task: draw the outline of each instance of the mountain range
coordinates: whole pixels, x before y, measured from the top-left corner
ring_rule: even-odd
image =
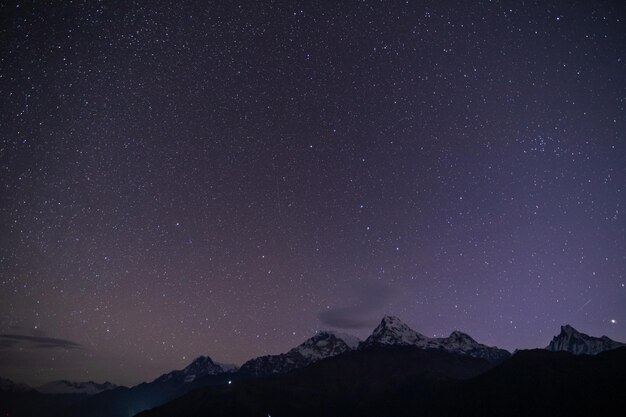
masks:
[[[94,395],[109,390],[117,388],[118,386],[109,382],[105,382],[101,384],[92,381],[82,382],[73,382],[65,380],[61,380],[48,383],[36,388],[38,392],[46,394],[79,394]]]
[[[393,316],[385,316],[371,334],[358,348],[363,349],[373,346],[396,345],[406,345],[415,346],[424,349],[437,349],[478,358],[482,358],[492,362],[499,362],[509,357],[510,353],[506,350],[495,347],[491,347],[478,343],[468,335],[459,331],[452,332],[448,338],[430,338],[417,332],[412,329],[398,318]]]
[[[409,345],[391,345],[352,351],[320,361],[309,366],[269,378],[251,379],[228,385],[203,387],[164,405],[140,413],[138,417],[187,417],[214,416],[247,417],[252,416],[347,417],[351,416],[370,417],[386,416],[455,417],[481,416],[550,417],[558,416],[579,417],[594,415],[619,415],[626,407],[626,398],[623,394],[626,383],[626,348],[615,349],[592,356],[542,350],[519,351],[497,366],[483,359],[459,355],[442,350],[422,349]]]
[[[353,384],[359,385],[370,379],[372,384],[403,384],[400,374],[420,385],[437,386],[443,381],[457,381],[478,376],[502,364],[508,364],[514,359],[508,351],[479,343],[463,332],[454,331],[448,337],[432,338],[416,332],[395,316],[385,316],[369,337],[362,341],[353,336],[331,331],[321,331],[285,353],[258,357],[245,362],[241,367],[216,362],[207,356],[199,356],[183,369],[168,372],[149,382],[129,388],[116,386],[110,383],[98,384],[93,382],[77,383],[58,381],[40,387],[37,392],[25,386],[17,385],[7,380],[0,380],[0,394],[12,392],[11,401],[16,406],[8,410],[0,407],[0,413],[8,411],[15,415],[61,416],[70,417],[130,417],[144,410],[160,406],[178,398],[186,398],[199,390],[223,390],[228,386],[263,386],[262,391],[272,386],[267,378],[296,378],[295,387],[299,384],[310,388],[309,381],[301,381],[297,378],[308,378],[309,369],[325,369],[334,379],[350,374],[344,366],[355,366]],[[547,351],[566,351],[576,355],[594,355],[606,350],[616,349],[625,345],[605,337],[595,338],[579,332],[568,325],[561,328],[561,333],[550,342]],[[45,401],[38,397],[37,403],[59,404],[59,406],[28,408],[36,396],[46,397]],[[346,379],[338,392],[345,391],[349,396],[354,388]],[[391,367],[386,370],[376,368],[378,361]],[[75,395],[42,395],[43,392]],[[423,378],[422,371],[428,376],[427,381]],[[385,372],[393,372],[395,376],[389,376]],[[369,361],[372,368],[366,369]]]

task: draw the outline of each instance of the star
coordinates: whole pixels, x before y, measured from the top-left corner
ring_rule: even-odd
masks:
[[[554,326],[575,320],[594,335],[625,322],[624,309],[609,313],[593,306],[618,304],[625,292],[624,173],[626,120],[623,116],[623,11],[612,2],[574,2],[566,11],[529,1],[511,10],[496,2],[461,2],[453,9],[440,2],[391,2],[385,7],[372,7],[364,2],[319,2],[318,7],[294,8],[291,3],[259,0],[250,8],[224,1],[208,12],[203,2],[187,2],[174,9],[157,0],[150,2],[125,2],[124,8],[106,7],[96,2],[24,2],[3,17],[0,88],[4,93],[0,130],[0,333],[73,340],[98,360],[56,358],[53,373],[44,349],[19,357],[22,368],[0,364],[0,374],[13,370],[17,380],[40,385],[42,373],[51,379],[82,379],[84,369],[95,379],[131,385],[179,367],[193,355],[240,363],[269,352],[285,352],[316,329],[348,325],[358,337],[367,337],[375,315],[400,315],[424,334],[443,334],[456,327],[510,350],[546,346]],[[347,312],[342,321],[322,314],[336,310]],[[119,357],[128,360],[120,372]]]

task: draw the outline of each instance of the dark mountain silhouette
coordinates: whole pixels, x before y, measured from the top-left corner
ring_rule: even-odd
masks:
[[[272,378],[243,381],[236,384],[211,387],[192,392],[168,404],[140,414],[141,417],[256,416],[369,416],[391,415],[396,416],[571,416],[607,415],[626,408],[626,347],[592,356],[578,356],[565,352],[552,352],[544,350],[519,351],[514,356],[491,369],[487,361],[437,350],[423,350],[410,346],[390,346],[352,352],[322,361],[303,369]]]
[[[460,384],[450,391],[443,393],[438,405],[443,415],[458,416],[569,416],[587,416],[616,415],[626,409],[626,347],[621,349],[601,353],[596,356],[579,356],[566,352],[553,352],[539,349],[518,352],[511,358],[485,374]],[[432,417],[437,412],[429,412]]]
[[[46,417],[54,415],[68,406],[80,402],[89,396],[86,394],[44,394],[31,389],[26,390],[0,390],[0,416],[5,417],[13,416],[36,417]]]
[[[207,357],[199,357],[183,370],[173,371],[163,375],[149,383],[143,383],[131,388],[118,388],[100,393],[60,411],[57,415],[61,417],[130,417],[144,410],[163,404],[197,388],[215,384],[224,384],[231,380],[237,380],[238,376],[229,371],[223,371],[220,366]]]
[[[357,416],[373,415],[369,407],[394,395],[407,387],[413,387],[416,392],[426,392],[441,384],[474,376],[484,372],[492,366],[488,361],[438,350],[426,350],[411,346],[393,346],[375,347],[354,351],[323,360],[308,367],[296,370],[284,375],[268,378],[244,381],[235,384],[211,387],[195,391],[166,405],[139,415],[143,417],[212,415],[217,416]]]
[[[198,416],[202,415],[247,416],[343,416],[418,415],[423,416],[570,415],[577,416],[593,410],[607,410],[622,404],[620,393],[625,387],[626,349],[606,337],[597,338],[580,333],[570,326],[563,326],[548,348],[572,352],[542,350],[520,351],[512,356],[505,350],[480,344],[464,332],[454,331],[448,338],[431,338],[416,332],[396,317],[386,315],[365,341],[351,340],[346,344],[346,336],[331,332],[321,332],[285,353],[251,359],[240,368],[215,362],[207,356],[198,357],[183,369],[169,372],[148,383],[143,383],[131,388],[120,387],[92,395],[46,395],[10,381],[0,380],[0,415],[50,417],[131,417],[138,413],[144,416]],[[597,356],[581,355],[598,352]]]
[[[65,417],[130,417],[144,410],[152,408],[179,397],[197,388],[269,375],[280,374],[303,367],[327,357],[350,350],[349,346],[334,334],[330,332],[321,332],[284,354],[259,357],[246,362],[240,369],[225,366],[213,361],[207,356],[198,357],[184,369],[170,372],[162,375],[151,382],[140,384],[131,388],[120,388],[107,391],[64,409],[57,415]]]

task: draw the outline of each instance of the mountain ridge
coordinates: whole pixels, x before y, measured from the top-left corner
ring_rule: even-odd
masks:
[[[44,394],[80,394],[93,395],[117,388],[120,386],[107,381],[103,383],[97,383],[93,381],[71,381],[63,379],[49,382],[36,388],[37,391]]]
[[[353,336],[329,330],[320,331],[285,353],[263,356],[251,359],[238,368],[213,361],[209,356],[199,356],[184,368],[165,373],[151,382],[142,383],[131,388],[120,387],[89,396],[75,393],[84,397],[50,399],[51,403],[69,403],[57,414],[66,417],[128,417],[147,409],[160,406],[183,396],[195,390],[203,390],[209,387],[224,387],[245,385],[257,380],[292,378],[307,372],[308,368],[320,369],[342,363],[351,364],[355,357],[378,357],[378,371],[392,375],[402,375],[405,367],[413,367],[417,364],[401,363],[399,358],[415,356],[432,360],[443,361],[444,369],[453,370],[461,364],[473,364],[484,371],[509,362],[510,353],[505,350],[480,344],[468,334],[455,329],[448,337],[430,338],[414,330],[395,316],[384,316],[379,324],[363,342]],[[568,336],[581,335],[573,327],[566,325],[560,330]],[[602,343],[615,342],[606,337],[596,338],[584,335],[591,340],[598,340]],[[385,363],[393,364],[394,370],[381,370],[380,366]],[[437,387],[440,383],[449,384],[436,378],[427,383]],[[376,383],[396,385],[397,381],[384,379]],[[342,389],[352,390],[347,380]],[[340,375],[341,371],[333,370],[330,375]],[[354,380],[355,386],[359,386],[362,381]],[[462,376],[454,371],[455,378]],[[564,351],[555,353],[570,355]],[[318,386],[323,387],[323,383],[318,381]]]
[[[509,359],[497,365],[482,359],[431,349],[422,349],[409,345],[388,345],[353,351],[321,361],[308,367],[275,377],[255,379],[229,385],[208,387],[194,391],[165,405],[141,413],[138,417],[197,417],[203,415],[227,415],[231,417],[283,415],[342,417],[357,415],[364,417],[385,415],[438,417],[443,415],[453,417],[514,415],[519,417],[610,415],[626,406],[626,399],[621,392],[626,381],[626,347],[592,356],[582,356],[564,352],[553,352],[541,349],[519,351]],[[586,394],[572,396],[573,391]]]
[[[215,362],[208,356],[201,355],[194,359],[191,363],[181,370],[175,370],[164,374],[156,378],[153,382],[156,383],[160,383],[168,381],[175,381],[183,383],[188,383],[192,382],[197,378],[201,376],[212,375],[217,375],[229,372],[235,372],[236,368],[231,368],[232,365],[225,365]]]
[[[560,327],[560,333],[556,335],[545,349],[552,351],[566,351],[578,355],[595,355],[605,351],[612,350],[621,347],[626,347],[625,343],[618,342],[611,339],[606,336],[594,337],[578,331],[572,326],[567,324]]]
[[[498,362],[507,358],[511,355],[507,350],[495,347],[491,347],[477,342],[469,335],[457,330],[453,331],[448,337],[438,338],[431,338],[415,331],[395,316],[384,316],[380,323],[363,343],[359,345],[359,349],[366,349],[373,346],[396,345],[409,345],[418,347],[424,349],[437,349],[484,359],[494,362]]]
[[[243,364],[239,369],[240,373],[247,376],[257,377],[288,372],[295,369],[304,367],[319,360],[333,356],[352,350],[348,344],[333,333],[328,331],[322,331],[293,348],[287,352],[276,355],[267,355],[251,359]]]

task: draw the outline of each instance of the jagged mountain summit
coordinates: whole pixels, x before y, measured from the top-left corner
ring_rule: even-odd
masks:
[[[317,334],[296,347],[283,354],[262,356],[248,361],[242,365],[239,371],[242,375],[255,376],[263,376],[275,374],[281,374],[295,369],[304,367],[319,360],[340,354],[351,350],[351,347],[334,333],[327,331],[322,331]]]
[[[441,348],[447,351],[466,355],[477,358],[485,359],[491,362],[499,362],[511,356],[507,350],[489,346],[479,343],[465,333],[458,331],[453,331],[448,338],[433,339],[438,342]]]
[[[546,349],[552,351],[566,351],[578,355],[582,354],[591,355],[595,355],[601,352],[626,346],[626,344],[615,341],[605,336],[599,337],[593,337],[578,331],[570,325],[565,325],[561,327],[560,334],[554,337]]]
[[[396,345],[411,345],[423,348],[436,347],[431,344],[431,339],[417,332],[412,329],[398,318],[394,316],[384,316],[379,325],[374,329],[372,333],[364,342],[360,344],[359,348],[367,348],[373,346]]]
[[[415,331],[395,316],[385,316],[374,330],[372,334],[358,347],[362,349],[374,346],[395,345],[410,345],[425,349],[439,349],[454,353],[485,359],[491,362],[497,362],[505,359],[511,355],[508,351],[495,347],[491,347],[478,343],[468,335],[459,331],[452,332],[450,336],[446,338],[430,338]]]
[[[43,385],[37,388],[38,392],[46,394],[81,394],[94,395],[99,393],[117,388],[118,386],[109,382],[105,382],[101,384],[92,381],[82,382],[77,382],[65,380],[58,380]]]
[[[236,371],[236,366],[229,364],[222,364],[215,362],[209,356],[200,356],[192,361],[188,366],[181,370],[176,370],[162,375],[153,381],[157,383],[171,381],[185,384],[192,382],[199,377],[209,375],[218,375],[223,373]]]

